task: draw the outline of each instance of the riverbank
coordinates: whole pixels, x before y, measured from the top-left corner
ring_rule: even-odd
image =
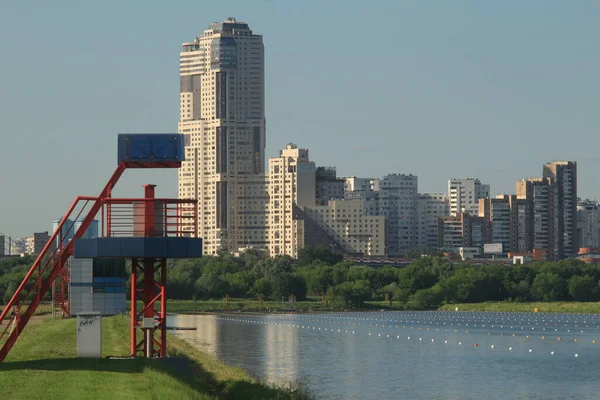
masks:
[[[406,303],[395,301],[391,303],[383,301],[365,301],[362,307],[353,309],[337,306],[325,305],[322,301],[318,301],[313,297],[307,301],[297,302],[293,305],[287,302],[264,301],[262,307],[259,301],[244,299],[233,299],[228,302],[224,300],[201,300],[197,301],[185,300],[169,300],[168,307],[168,313],[191,314],[234,312],[270,313],[285,312],[329,312],[352,311],[401,310],[411,311],[412,309],[406,307]],[[539,312],[588,313],[600,313],[600,302],[528,302],[524,303],[512,302],[483,302],[481,303],[447,304],[442,306],[437,310],[444,311],[455,311],[456,307],[461,311],[519,312],[533,312],[537,308]]]
[[[265,301],[261,304],[259,301],[247,299],[215,300],[200,300],[196,301],[186,300],[169,300],[167,307],[168,313],[187,314],[214,313],[225,312],[250,312],[261,313],[284,312],[320,312],[349,311],[349,308],[345,307],[334,306],[330,304],[326,304],[321,300],[317,298],[308,298],[308,301],[299,301],[294,303],[277,301]],[[352,309],[352,311],[369,311],[383,309],[403,309],[403,303],[397,302],[393,302],[391,308],[389,302],[381,301],[369,301],[364,303],[362,307],[358,309]]]
[[[509,302],[485,302],[483,303],[447,304],[438,309],[442,311],[455,311],[457,307],[459,311],[479,311],[502,312],[534,312],[535,308],[539,312],[584,313],[600,313],[600,303],[596,302],[529,302],[525,303]]]
[[[275,388],[259,382],[249,376],[245,370],[228,366],[210,356],[195,349],[184,341],[172,335],[168,338],[168,352],[171,359],[76,359],[76,319],[63,320],[48,320],[28,327],[21,336],[4,363],[0,364],[0,385],[2,398],[15,399],[43,398],[48,399],[104,399],[109,398],[130,399],[145,398],[192,399],[309,399],[308,395],[292,385],[288,388]],[[120,357],[128,355],[129,343],[129,319],[123,316],[104,317],[102,323],[103,357],[114,356]]]

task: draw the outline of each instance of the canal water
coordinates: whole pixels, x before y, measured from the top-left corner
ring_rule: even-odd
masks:
[[[302,380],[317,398],[334,399],[600,399],[600,315],[525,313],[433,312],[384,312],[262,315],[231,314],[217,315],[180,315],[170,317],[169,325],[195,327],[196,331],[177,331],[178,335],[199,349],[214,356],[228,364],[245,368],[252,375],[266,381],[279,384]]]

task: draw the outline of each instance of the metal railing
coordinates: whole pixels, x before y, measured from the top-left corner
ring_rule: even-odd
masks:
[[[152,199],[138,198],[114,199],[105,199],[101,217],[101,228],[100,237],[143,237],[147,236],[156,237],[197,237],[198,226],[197,209],[197,200],[166,199],[156,198]],[[146,225],[149,219],[153,222],[149,229]]]

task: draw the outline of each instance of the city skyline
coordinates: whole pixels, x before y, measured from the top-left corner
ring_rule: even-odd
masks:
[[[459,22],[471,22],[471,29],[450,29],[450,34],[464,42],[446,51],[434,45],[435,34],[425,34],[412,44],[398,37],[398,43],[387,42],[391,36],[380,37],[383,46],[391,43],[403,47],[406,58],[396,51],[383,55],[382,78],[374,77],[371,86],[350,77],[355,69],[344,54],[352,43],[337,41],[338,49],[317,40],[318,29],[299,30],[307,14],[287,5],[275,10],[273,2],[257,3],[255,10],[241,3],[230,7],[208,6],[210,11],[201,20],[188,18],[171,25],[169,34],[159,38],[147,29],[123,37],[123,44],[116,44],[116,35],[125,33],[125,21],[117,18],[116,31],[107,35],[106,28],[92,24],[85,41],[93,41],[95,50],[77,44],[82,38],[74,34],[77,22],[53,33],[41,51],[46,67],[33,81],[25,79],[29,57],[13,43],[1,44],[3,52],[11,55],[4,69],[2,110],[6,133],[0,155],[0,168],[12,172],[5,187],[19,194],[3,198],[4,212],[0,213],[0,232],[16,237],[50,229],[51,218],[62,214],[75,195],[95,195],[107,172],[113,168],[116,133],[131,131],[143,132],[176,131],[173,105],[177,89],[172,60],[180,44],[202,31],[210,23],[234,16],[248,23],[266,39],[266,113],[269,130],[265,158],[271,158],[290,141],[310,150],[316,165],[336,165],[339,176],[380,177],[392,172],[419,175],[420,192],[444,192],[448,179],[473,176],[490,185],[492,194],[513,193],[515,180],[538,176],[538,165],[558,159],[578,161],[578,190],[580,198],[600,199],[594,173],[600,165],[595,153],[597,118],[590,112],[598,101],[595,81],[574,80],[574,72],[587,77],[599,61],[585,50],[595,35],[574,22],[593,14],[588,7],[570,7],[544,2],[545,13],[538,22],[538,31],[526,31],[525,18],[536,10],[531,3],[518,8],[524,15],[515,17],[516,28],[504,42],[497,36],[509,13],[487,5],[481,8],[462,6],[463,15],[452,9],[446,21],[434,16],[447,29]],[[81,71],[94,66],[100,55],[118,57],[98,79],[88,82],[90,93],[78,92],[60,67],[70,45],[58,39],[70,35],[80,50],[71,75],[74,82],[83,77]],[[5,15],[15,14],[16,23],[28,15],[40,25],[28,24],[21,28],[7,23],[2,29],[14,29],[25,40],[36,33],[40,38],[47,24],[42,6],[34,12],[12,4]],[[472,61],[491,78],[485,81],[479,73],[468,79],[458,68],[458,57],[469,45],[482,52],[482,59]],[[399,6],[387,2],[366,10],[365,18],[383,15],[382,11],[404,11],[400,20],[426,15],[420,6]],[[22,82],[24,93],[41,84],[40,101],[46,105],[32,114],[16,107],[22,95],[15,83]],[[359,28],[363,25],[356,9],[343,17],[333,18],[333,10],[326,7],[314,22],[327,22],[334,28],[343,23]],[[174,173],[166,171],[153,179],[162,195],[173,196],[177,192]],[[496,56],[508,62],[508,56],[522,56],[517,64],[501,64],[506,70],[489,69],[484,57]],[[116,194],[140,195],[134,173],[117,187]],[[436,49],[439,57],[448,57],[444,78],[430,62]],[[564,148],[562,135],[580,136],[587,145]],[[66,19],[95,8],[88,5],[60,16],[57,10],[46,10],[51,15]],[[558,61],[546,46],[553,41],[570,56]],[[126,45],[136,43],[142,34],[157,38],[128,53]],[[551,31],[560,17],[573,25],[573,30]],[[33,136],[39,145],[24,155],[13,148],[22,148]],[[400,109],[399,120],[372,121],[371,115],[395,115]],[[432,111],[443,123],[436,124],[422,118],[424,110]],[[536,61],[522,52],[531,44],[538,44]],[[482,38],[492,39],[499,54],[482,47]],[[388,65],[402,65],[401,74],[417,79],[414,86]],[[447,95],[462,93],[460,106],[452,105]],[[479,40],[469,35],[476,28],[484,29]],[[545,65],[540,76],[532,75],[536,65]],[[78,185],[60,185],[61,175]],[[44,207],[34,207],[42,192],[45,202]],[[497,24],[485,30],[482,22],[491,20]],[[419,65],[430,74],[420,76],[415,69]],[[343,86],[354,83],[352,98]],[[82,126],[84,117],[98,122]],[[367,44],[358,34],[355,45]],[[333,65],[342,63],[345,69],[332,70]],[[134,11],[124,6],[123,17]],[[498,147],[489,152],[488,140]],[[280,39],[277,30],[290,33]],[[474,103],[483,99],[487,109]],[[425,46],[421,55],[416,44]],[[21,218],[26,206],[28,219]],[[401,29],[417,28],[412,23]],[[149,13],[151,22],[159,17]],[[506,143],[495,140],[500,134]]]

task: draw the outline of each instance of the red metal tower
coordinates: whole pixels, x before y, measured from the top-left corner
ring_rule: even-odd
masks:
[[[145,197],[141,199],[112,199],[112,190],[123,173],[128,168],[179,168],[184,158],[183,134],[128,134],[119,136],[118,166],[106,185],[97,197],[78,196],[75,200],[5,308],[0,315],[0,325],[10,315],[9,322],[0,333],[0,363],[4,360],[57,277],[62,276],[62,285],[69,283],[65,266],[70,257],[116,257],[132,259],[132,270],[131,355],[159,356],[166,357],[166,258],[201,256],[201,239],[197,239],[197,214],[194,200],[154,199],[154,186],[147,184]],[[53,250],[53,245],[62,233],[66,220],[79,220],[82,215],[86,215],[71,240],[62,242]],[[80,240],[98,213],[102,215],[102,238]],[[59,302],[64,313],[69,314],[69,305],[65,288]],[[143,329],[144,340],[136,342],[137,328]],[[139,313],[136,305],[138,298],[143,301],[144,307]],[[123,250],[116,253],[114,244],[120,240],[118,248]],[[155,331],[160,331],[159,339],[155,338]],[[159,225],[155,219],[158,214],[161,220]]]

